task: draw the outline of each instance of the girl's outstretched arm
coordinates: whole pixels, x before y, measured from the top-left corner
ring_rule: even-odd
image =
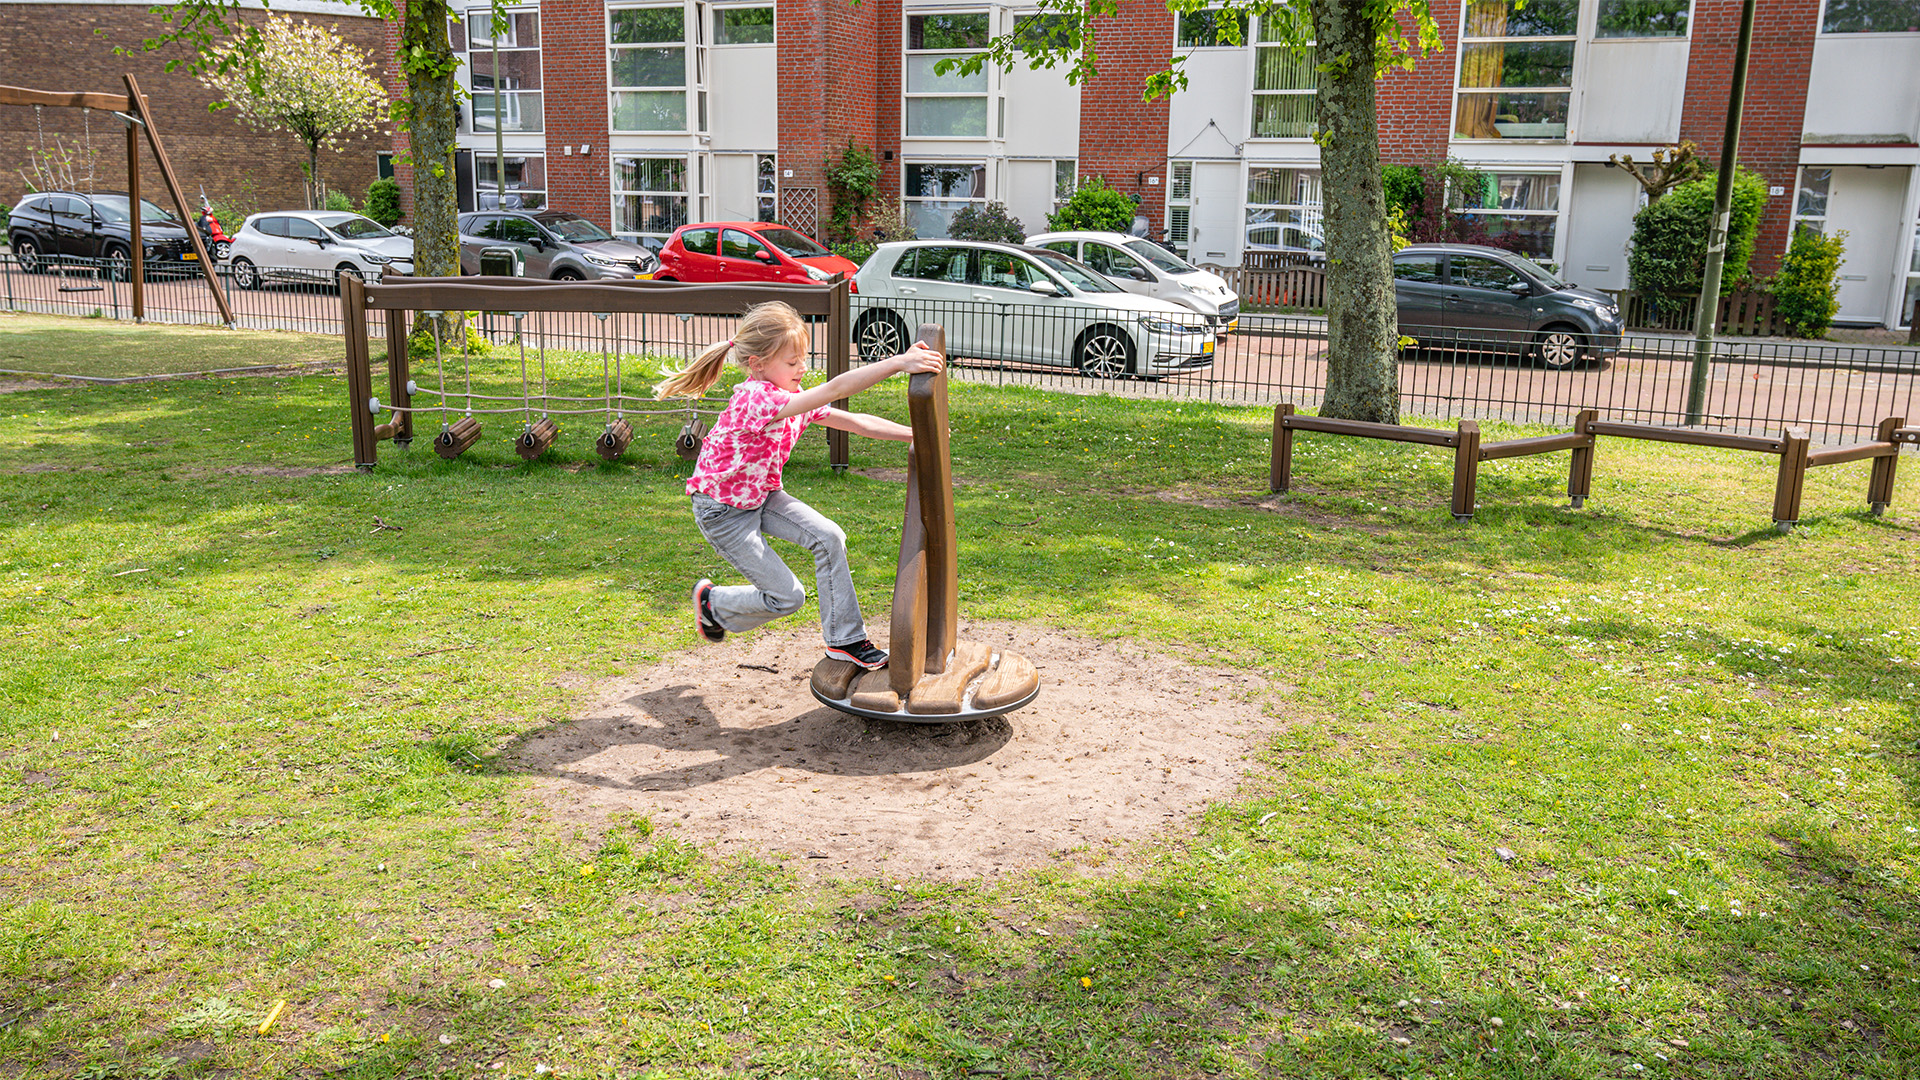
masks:
[[[843,412],[834,409],[818,422],[824,426],[872,438],[896,441],[911,442],[913,435],[911,427],[872,414]]]
[[[782,420],[852,396],[896,374],[938,373],[945,364],[940,354],[916,342],[903,353],[885,360],[850,370],[819,386],[794,394],[776,416],[775,421]]]

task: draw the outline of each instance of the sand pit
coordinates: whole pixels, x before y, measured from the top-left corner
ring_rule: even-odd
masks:
[[[1256,675],[1192,667],[1136,641],[1099,641],[1011,624],[962,624],[960,637],[1016,650],[1039,666],[1043,686],[1037,702],[1003,717],[949,725],[863,720],[824,707],[811,696],[806,679],[821,651],[816,626],[798,626],[735,637],[606,685],[600,703],[582,719],[534,733],[504,752],[501,765],[544,776],[539,792],[559,815],[596,828],[621,811],[649,815],[656,827],[703,846],[787,858],[803,873],[963,879],[1067,862],[1091,862],[1116,843],[1151,838],[1234,789],[1251,754],[1282,721],[1267,715],[1265,685]]]

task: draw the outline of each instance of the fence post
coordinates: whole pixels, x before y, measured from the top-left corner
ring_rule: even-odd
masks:
[[[1810,446],[1810,439],[1805,429],[1787,428],[1782,433],[1781,460],[1776,487],[1776,495],[1773,516],[1776,527],[1783,533],[1788,531],[1797,523]]]
[[[1584,445],[1576,447],[1572,452],[1567,489],[1571,508],[1580,509],[1590,495],[1596,440],[1589,430],[1589,426],[1597,419],[1598,411],[1590,408],[1577,412],[1574,423],[1574,433],[1587,436]]]
[[[1283,494],[1289,491],[1293,435],[1292,429],[1286,426],[1285,421],[1296,410],[1291,403],[1282,403],[1275,406],[1274,414],[1270,464],[1269,493]]]
[[[1455,521],[1466,522],[1472,519],[1475,505],[1481,436],[1477,420],[1458,420],[1455,448],[1455,462],[1451,511]]]
[[[1898,444],[1894,442],[1894,431],[1904,425],[1904,417],[1888,417],[1881,421],[1876,430],[1876,440],[1893,445],[1894,453],[1873,459],[1867,496],[1871,511],[1876,516],[1883,514],[1890,504],[1895,484],[1899,454]]]

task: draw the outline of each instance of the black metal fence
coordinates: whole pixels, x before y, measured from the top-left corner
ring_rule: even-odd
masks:
[[[1202,320],[1072,312],[1061,302],[853,296],[853,341],[862,358],[900,351],[923,321],[946,327],[957,380],[1071,392],[1317,408],[1325,394],[1328,344],[1325,319],[1304,315],[1242,314],[1237,332],[1222,338],[1187,330]],[[1402,409],[1409,418],[1468,418],[1564,425],[1582,408],[1596,408],[1606,420],[1686,424],[1695,343],[1681,335],[1629,334],[1614,351],[1560,371],[1543,365],[1531,342],[1456,338],[1448,350],[1409,350],[1402,354],[1399,373]],[[1920,417],[1920,348],[1727,339],[1714,342],[1700,426],[1719,431],[1771,433],[1796,425],[1828,443],[1870,435],[1885,416]],[[681,362],[728,332],[721,319],[654,316],[611,329],[588,316],[516,326],[508,315],[490,314],[479,321],[490,340],[522,339],[547,348],[664,356]],[[26,275],[12,258],[0,258],[0,287],[10,311],[131,318],[130,285],[78,264]],[[333,283],[287,275],[255,289],[240,289],[223,267],[219,280],[241,327],[341,334],[341,305]],[[220,318],[203,278],[162,273],[146,283],[148,320],[218,326]]]

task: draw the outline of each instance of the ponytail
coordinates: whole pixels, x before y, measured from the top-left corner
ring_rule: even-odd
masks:
[[[725,362],[735,343],[731,340],[712,344],[698,356],[689,367],[670,376],[656,390],[656,398],[702,396],[720,378]]]

